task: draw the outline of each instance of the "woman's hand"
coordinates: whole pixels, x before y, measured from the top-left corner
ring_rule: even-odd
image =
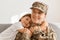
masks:
[[[46,31],[46,26],[47,28],[48,24],[45,20],[44,22],[42,22],[41,26],[40,26],[42,31]]]
[[[43,21],[41,25],[42,26],[48,26],[48,25],[47,21]]]

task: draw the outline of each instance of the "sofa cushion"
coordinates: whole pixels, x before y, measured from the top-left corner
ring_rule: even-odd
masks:
[[[12,25],[13,24],[0,24],[0,33]]]

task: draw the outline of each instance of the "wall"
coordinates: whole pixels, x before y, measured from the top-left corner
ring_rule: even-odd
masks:
[[[27,12],[26,11],[30,12],[32,10],[28,9],[30,8],[32,3],[35,1],[37,1],[37,0],[0,0],[0,23],[3,23],[1,24],[6,23],[11,23],[11,21],[12,23],[11,18],[14,19],[12,17],[16,15],[19,15],[23,12]],[[49,10],[48,8],[47,21],[50,22],[60,22],[60,14],[59,10],[60,12],[60,7],[59,2],[60,0],[38,0],[39,1],[41,1],[48,5]],[[17,17],[18,17],[19,16],[17,16]]]

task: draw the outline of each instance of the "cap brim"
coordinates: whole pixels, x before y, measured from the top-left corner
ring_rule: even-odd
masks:
[[[35,7],[31,7],[30,9],[34,9],[35,8],[43,12],[41,9]]]

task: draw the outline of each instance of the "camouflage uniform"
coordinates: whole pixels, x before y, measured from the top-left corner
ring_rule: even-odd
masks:
[[[22,37],[22,33],[18,32],[16,35],[15,40],[21,40],[22,39],[21,35]]]
[[[49,25],[48,26],[46,30],[46,32],[45,32],[41,30],[40,31],[40,27],[39,29],[34,31],[32,36],[31,39],[32,40],[56,40],[56,36],[55,32],[52,27],[53,26]]]
[[[30,37],[28,33],[24,32],[25,33],[18,32],[16,35],[15,40],[30,40]]]
[[[37,39],[44,40],[56,40],[56,37],[55,32],[52,27],[53,26],[49,25],[48,26],[46,31],[48,31],[46,34],[45,32],[40,30],[40,27],[39,29],[34,31],[32,36],[31,39],[27,33],[22,33],[18,32],[16,36],[15,40],[39,40]]]

